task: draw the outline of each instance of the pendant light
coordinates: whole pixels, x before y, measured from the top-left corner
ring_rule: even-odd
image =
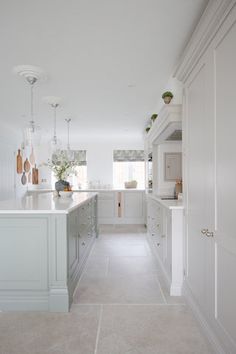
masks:
[[[41,136],[41,130],[40,126],[36,124],[34,114],[34,89],[35,85],[38,80],[38,79],[42,77],[43,73],[42,69],[39,68],[34,66],[28,65],[21,65],[14,68],[14,72],[21,76],[23,76],[28,84],[29,84],[30,90],[30,120],[26,127],[24,129],[24,142],[26,146],[35,146],[40,144]]]
[[[47,102],[51,107],[53,111],[53,135],[50,141],[49,142],[49,149],[51,154],[53,154],[60,151],[61,145],[61,141],[58,139],[57,134],[57,109],[60,104],[61,98],[59,97],[52,96],[48,96],[43,98],[43,100]]]
[[[72,150],[70,148],[70,128],[71,118],[69,118],[65,119],[65,120],[67,124],[67,149],[66,151],[67,157],[69,161],[73,161],[74,159],[74,154]]]

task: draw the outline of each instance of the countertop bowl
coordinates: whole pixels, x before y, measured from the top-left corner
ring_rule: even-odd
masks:
[[[59,193],[62,198],[70,198],[72,196],[73,192],[71,191],[60,191]]]

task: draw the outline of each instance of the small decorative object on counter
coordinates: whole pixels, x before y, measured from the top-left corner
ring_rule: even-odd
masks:
[[[37,185],[38,183],[38,169],[36,167],[36,163],[34,168],[32,168],[32,184]]]
[[[30,170],[30,163],[28,159],[27,157],[24,163],[24,171],[28,173]]]
[[[24,185],[27,183],[27,178],[24,170],[21,178],[21,182],[23,186]]]
[[[172,92],[168,91],[167,91],[162,94],[163,101],[164,99],[165,104],[169,104],[171,101],[173,97],[173,96]]]
[[[64,180],[60,180],[55,183],[55,188],[57,192],[64,191],[65,189],[65,188],[69,187],[69,182],[68,182]]]
[[[136,180],[132,180],[132,181],[125,182],[124,184],[126,189],[133,188],[137,188],[137,181]]]
[[[153,124],[158,116],[158,114],[153,114],[151,117],[152,124]]]
[[[59,193],[60,197],[65,198],[70,198],[72,196],[73,192],[71,191],[60,191]]]
[[[23,170],[23,165],[22,167],[23,163],[22,160],[21,151],[22,150],[18,149],[17,160],[17,172],[18,174],[22,174]]]
[[[178,197],[179,193],[182,193],[182,180],[180,179],[178,180],[176,180],[175,189],[175,197],[179,198]]]

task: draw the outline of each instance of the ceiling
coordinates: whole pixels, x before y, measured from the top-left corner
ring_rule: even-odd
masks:
[[[28,120],[29,104],[29,89],[23,79],[12,74],[12,67],[22,64],[37,65],[44,69],[48,80],[39,82],[35,91],[35,101],[36,119],[43,129],[45,134],[52,134],[52,113],[46,103],[42,102],[42,96],[62,96],[62,104],[58,111],[58,135],[65,135],[66,128],[65,117],[72,117],[72,139],[81,136],[103,136],[109,137],[125,135],[130,137],[141,136],[148,117],[156,111],[160,96],[208,1],[206,0],[48,0],[9,0],[0,3],[0,22],[1,64],[0,70],[1,88],[0,120],[18,129],[25,125]]]

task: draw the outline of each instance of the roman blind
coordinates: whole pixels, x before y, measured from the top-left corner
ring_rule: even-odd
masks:
[[[114,162],[133,161],[144,161],[144,150],[113,150],[113,160]]]

